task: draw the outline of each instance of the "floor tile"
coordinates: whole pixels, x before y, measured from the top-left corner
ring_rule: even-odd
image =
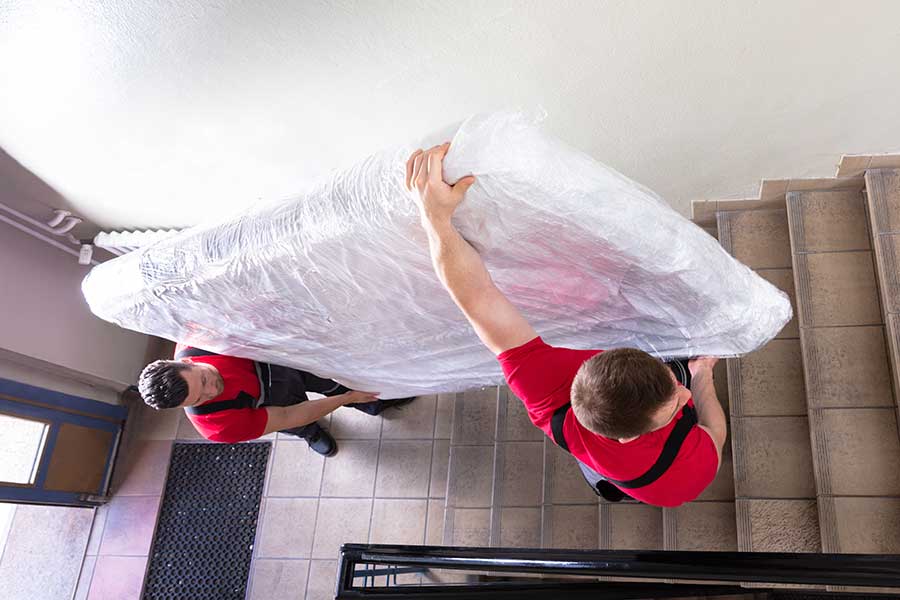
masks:
[[[330,498],[321,500],[319,509],[312,558],[325,558],[329,559],[338,557],[340,546],[346,543],[367,543],[372,509],[372,499],[346,499]]]
[[[805,389],[801,347],[799,339],[774,339],[757,351],[737,359],[739,371],[738,378],[728,383],[733,391],[731,411],[733,415],[740,416],[785,415],[806,415]],[[739,390],[735,389],[736,384],[740,386]]]
[[[429,497],[434,498],[443,498],[446,496],[448,476],[449,458],[450,451],[449,446],[449,440],[435,440],[432,455],[432,459],[431,474],[429,488]]]
[[[792,500],[780,499],[754,499],[752,500],[738,500],[737,505],[737,515],[740,533],[741,528],[740,523],[743,518],[749,535],[749,545],[740,550],[759,552],[821,552],[821,545],[819,531],[818,511],[815,499]]]
[[[786,325],[778,334],[775,338],[795,338],[799,337],[799,329],[796,314],[796,299],[795,288],[792,269],[786,268],[782,269],[759,269],[757,273],[776,287],[786,293],[790,299],[793,315],[791,319]]]
[[[671,510],[675,521],[674,529],[676,546],[677,550],[694,551],[737,551],[735,512],[734,502],[692,502]]]
[[[545,443],[546,460],[545,477],[549,477],[549,494],[544,501],[548,503],[583,504],[594,504],[598,503],[598,497],[586,482],[574,457],[557,446],[548,439]]]
[[[116,556],[101,556],[97,559],[88,596],[88,600],[138,600],[142,589],[147,562],[147,556],[136,557]]]
[[[828,552],[886,554],[900,554],[900,498],[833,497],[834,512],[837,516],[837,529],[838,549],[823,549]]]
[[[502,459],[499,464],[503,466],[499,474],[499,484],[500,502],[502,506],[515,507],[541,506],[544,485],[543,478],[543,441],[536,442],[508,442],[498,446],[498,451],[502,452]]]
[[[663,517],[661,508],[642,504],[620,503],[618,504],[602,504],[600,511],[608,511],[609,521],[607,547],[611,549],[621,549],[652,550],[663,549]]]
[[[599,545],[599,510],[597,504],[589,505],[569,506],[558,505],[550,506],[545,508],[549,525],[549,543],[548,547],[560,549],[597,549]],[[545,531],[545,544],[547,535]]]
[[[336,585],[337,569],[337,560],[313,560],[310,564],[308,583],[306,596],[306,600],[333,600]]]
[[[882,320],[871,251],[814,254],[805,255],[799,259],[795,279],[805,273],[808,281],[806,290],[815,290],[804,297],[803,286],[798,289],[798,301],[801,305],[800,316],[801,327],[815,326],[819,327],[880,324]]]
[[[81,568],[90,532],[93,512],[90,508],[29,505],[19,504],[15,509],[7,534],[0,541],[0,598],[19,598],[30,600],[55,600],[59,598],[70,598],[74,591]]]
[[[490,542],[491,510],[486,508],[447,508],[447,526],[443,545],[460,546],[488,546]]]
[[[274,444],[274,454],[266,492],[267,496],[304,496],[315,497],[319,495],[326,458],[312,451],[304,440],[293,440],[281,439]],[[329,462],[338,457],[332,457]]]
[[[500,400],[505,406],[504,418],[501,424],[500,437],[501,441],[542,441],[545,434],[532,423],[522,401],[510,390],[504,386],[501,390]]]
[[[437,396],[433,395],[419,396],[410,404],[395,410],[389,411],[390,415],[383,418],[382,439],[433,439],[434,435]]]
[[[500,536],[499,545],[503,547],[530,548],[539,548],[541,543],[541,530],[542,512],[541,508],[505,507],[500,510]]]
[[[82,565],[73,600],[86,600],[89,592],[93,573],[97,557],[95,556],[86,556]]]
[[[451,446],[448,480],[448,491],[447,506],[467,508],[489,508],[492,504],[492,486],[494,475],[494,446]]]
[[[791,255],[786,210],[758,210],[731,214],[732,255],[751,268],[791,268]]]
[[[877,241],[879,249],[877,260],[878,270],[882,293],[882,300],[885,306],[885,312],[900,313],[900,233],[878,235]]]
[[[900,232],[900,169],[871,171],[867,176],[867,188],[870,182],[872,187],[869,191],[869,203],[874,207],[872,223],[873,228],[877,233],[888,232]]]
[[[331,421],[328,427],[329,432],[336,440],[376,440],[380,437],[382,417],[378,416],[373,416],[350,407],[342,407],[331,413]]]
[[[498,387],[490,387],[479,390],[468,391],[458,396],[455,403],[451,439],[453,444],[482,444],[494,442],[496,432],[496,425],[498,394]]]
[[[812,423],[822,428],[816,438],[818,445],[827,447],[827,455],[817,454],[820,469],[827,465],[829,488],[820,489],[820,493],[841,496],[900,496],[900,444],[896,421],[896,411],[892,408],[876,408],[872,409],[829,409],[814,411]]]
[[[325,459],[321,496],[326,497],[371,497],[375,480],[379,442],[375,440],[340,440],[338,444],[338,451],[336,455]]]
[[[424,543],[428,500],[398,499],[374,499],[369,542],[375,544],[394,544],[419,545]]]
[[[449,439],[451,435],[453,411],[457,394],[453,393],[447,393],[437,395],[435,427],[434,439]]]
[[[888,407],[893,405],[892,386],[883,326],[864,327],[812,328],[803,331],[803,350],[809,384],[808,403],[810,407]]]
[[[800,252],[825,252],[870,249],[870,244],[866,214],[866,209],[862,194],[856,191],[814,191],[788,195],[787,202],[792,212],[794,250]]]
[[[110,502],[99,552],[102,555],[134,556],[148,554],[155,528],[160,500],[159,496],[136,496],[132,497],[114,497]]]
[[[156,440],[133,440],[124,450],[124,454],[117,462],[112,489],[113,493],[119,496],[162,495],[164,488],[172,447],[172,441]]]
[[[740,497],[775,498],[811,498],[815,496],[815,490],[808,421],[806,417],[745,417],[732,419],[734,441],[735,479],[736,495]]]
[[[250,593],[247,600],[287,600],[291,599],[302,600],[305,594],[309,569],[309,560],[284,560],[260,559],[254,561],[252,568]]]
[[[259,547],[256,555],[261,558],[308,558],[311,554],[316,522],[316,517],[319,500],[311,498],[267,498],[265,504],[259,535]],[[332,502],[332,499],[325,499],[323,503]]]
[[[94,515],[92,523],[90,537],[86,551],[86,555],[97,555],[99,552],[100,545],[108,511],[108,504],[94,509]]]
[[[428,495],[433,441],[404,441],[384,440],[381,444],[380,454],[378,458],[378,472],[375,487],[375,497],[413,498],[426,498]]]
[[[428,500],[428,507],[425,537],[425,545],[443,545],[443,535],[445,515],[444,499],[439,500]]]
[[[134,417],[137,421],[134,432],[137,439],[146,440],[172,440],[176,437],[179,424],[183,413],[182,409],[168,409],[156,410],[142,403],[137,409]]]

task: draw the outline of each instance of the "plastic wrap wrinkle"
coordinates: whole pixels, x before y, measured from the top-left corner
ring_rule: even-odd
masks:
[[[380,392],[386,398],[463,390],[503,382],[499,364],[478,339],[433,272],[426,239],[412,198],[404,186],[404,164],[414,145],[384,151],[323,182],[295,200],[259,207],[226,222],[195,227],[95,267],[83,282],[83,292],[95,315],[130,329],[223,353],[296,367],[337,380],[352,388]],[[736,356],[755,350],[773,338],[792,316],[787,296],[727,254],[712,237],[668,207],[654,193],[545,134],[529,116],[506,112],[472,117],[458,127],[445,160],[445,179],[452,183],[471,172],[478,177],[453,219],[463,236],[477,248],[497,284],[549,344],[578,348],[638,347],[663,358],[699,355]]]

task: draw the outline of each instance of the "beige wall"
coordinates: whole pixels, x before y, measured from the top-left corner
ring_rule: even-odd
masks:
[[[0,295],[0,361],[0,376],[80,395],[90,394],[93,399],[115,402],[115,395],[103,390],[79,386],[86,382],[97,388],[120,388],[134,383],[144,361],[148,343],[148,336],[125,330],[94,317],[90,312],[81,294],[80,283],[89,268],[77,264],[77,259],[4,223],[0,223],[0,274],[4,287]]]

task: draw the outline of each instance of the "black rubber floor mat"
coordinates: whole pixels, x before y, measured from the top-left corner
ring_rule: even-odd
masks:
[[[241,444],[174,444],[156,532],[150,555],[143,595],[143,600],[243,600],[245,596],[270,443]]]

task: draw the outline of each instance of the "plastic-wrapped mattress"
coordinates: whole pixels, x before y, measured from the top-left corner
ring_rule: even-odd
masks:
[[[384,398],[462,390],[503,381],[498,362],[480,342],[434,274],[414,203],[404,186],[405,164],[413,145],[379,153],[326,180],[295,200],[250,210],[238,219],[197,227],[95,267],[82,284],[84,294],[94,314],[123,327],[223,353],[297,367],[362,390],[381,391]],[[792,316],[787,296],[728,255],[712,237],[668,207],[649,190],[543,133],[533,120],[515,112],[474,116],[456,129],[445,163],[445,177],[450,184],[470,172],[478,177],[454,219],[461,233],[478,250],[497,284],[549,344],[578,348],[639,347],[661,357],[700,355],[734,356],[750,352],[773,338]]]

